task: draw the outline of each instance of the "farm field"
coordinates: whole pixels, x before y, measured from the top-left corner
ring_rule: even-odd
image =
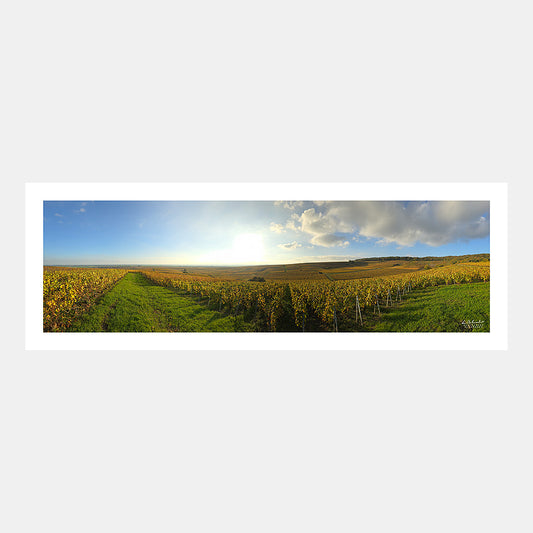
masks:
[[[45,267],[43,293],[43,331],[98,332],[311,332],[458,331],[471,332],[488,331],[490,322],[490,265],[487,254],[476,256],[433,258],[374,258],[369,260],[256,267],[185,267],[65,268]]]
[[[345,280],[384,276],[416,272],[420,270],[439,267],[451,264],[471,262],[489,262],[489,254],[479,254],[471,256],[460,256],[414,258],[406,257],[379,257],[348,261],[335,261],[273,265],[257,265],[233,267],[217,266],[181,266],[171,267],[167,266],[145,267],[140,265],[135,268],[143,270],[171,274],[183,274],[193,277],[204,277],[208,279],[220,279],[245,281],[253,277],[260,277],[268,281],[313,280]]]

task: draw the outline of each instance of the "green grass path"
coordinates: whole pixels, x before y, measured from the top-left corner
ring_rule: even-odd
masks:
[[[370,331],[393,332],[459,332],[463,331],[482,332],[488,332],[490,328],[490,283],[478,283],[431,287],[414,291],[404,296],[401,303],[395,303],[392,308],[383,308],[381,317],[369,317],[365,330]]]
[[[247,325],[241,320],[210,310],[197,299],[182,295],[177,291],[156,285],[139,273],[128,273],[108,292],[101,297],[96,306],[82,316],[69,331],[91,332],[218,332],[246,331]]]

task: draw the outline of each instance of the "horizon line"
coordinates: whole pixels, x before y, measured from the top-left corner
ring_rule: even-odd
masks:
[[[371,259],[392,258],[400,258],[421,259],[432,258],[461,257],[485,255],[490,255],[490,252],[482,252],[478,253],[454,255],[437,255],[415,256],[409,255],[367,256],[353,259],[321,260],[302,261],[279,263],[263,263],[219,264],[195,263],[191,264],[179,263],[138,263],[134,262],[92,263],[74,263],[70,264],[54,263],[43,263],[43,266],[54,267],[63,267],[92,266],[96,267],[101,266],[133,266],[154,267],[158,266],[193,267],[246,267],[277,266],[316,263],[338,263],[362,261]]]

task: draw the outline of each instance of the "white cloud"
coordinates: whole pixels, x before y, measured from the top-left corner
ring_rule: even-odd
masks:
[[[86,209],[83,207],[82,207],[78,210],[73,211],[76,213],[81,213],[86,212]]]
[[[349,241],[346,240],[341,236],[325,233],[327,234],[322,234],[314,235],[311,240],[312,244],[325,247],[345,247],[349,245]]]
[[[303,205],[303,201],[275,201],[274,204],[275,206],[279,206],[283,207],[287,209],[294,210],[298,207],[302,207]]]
[[[433,246],[438,246],[460,240],[466,241],[488,236],[490,231],[489,202],[479,201],[388,202],[382,201],[349,201],[345,202],[314,202],[322,207],[322,212],[314,208],[307,209],[300,214],[294,213],[287,222],[286,228],[309,234],[311,244],[326,247],[347,246],[350,240],[377,239],[380,244],[395,243],[400,246],[411,246],[418,242]]]
[[[325,217],[331,220],[337,231],[357,231],[361,236],[380,239],[387,243],[393,242],[403,246],[412,246],[417,242],[433,246],[438,246],[459,240],[467,240],[489,236],[490,229],[489,213],[489,202],[479,201],[445,201],[423,202],[368,202],[332,202]]]
[[[301,229],[299,222],[300,222],[300,217],[297,213],[293,213],[289,219],[287,220],[286,227],[287,229],[298,232],[302,230]]]
[[[346,238],[335,234],[338,229],[338,223],[332,218],[312,208],[308,208],[301,215],[293,214],[287,223],[287,227],[296,231],[301,231],[312,236],[310,242],[314,245],[326,247],[347,246],[349,243]]]
[[[59,217],[63,217],[64,215],[57,213],[55,213],[54,216]]]
[[[272,222],[270,225],[270,230],[276,233],[280,234],[285,232],[285,229],[283,225],[281,224],[276,223]]]
[[[277,246],[285,250],[292,250],[298,248],[299,248],[302,246],[301,244],[296,242],[297,241],[292,241],[294,242],[284,244],[280,244]]]
[[[304,211],[299,218],[300,226],[301,231],[314,235],[318,234],[331,233],[336,230],[336,223],[332,218],[325,216],[321,212],[317,212],[314,207]]]

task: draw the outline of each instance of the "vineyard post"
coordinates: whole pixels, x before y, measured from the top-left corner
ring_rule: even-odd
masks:
[[[335,308],[333,309],[334,311],[334,319],[335,327],[335,331],[338,332],[338,328],[337,317]]]
[[[380,310],[379,302],[377,293],[376,292],[375,298],[374,311],[374,315],[377,307],[378,314],[379,316],[381,315]]]
[[[362,325],[363,322],[361,312],[358,296],[357,294],[356,297],[356,324],[357,322],[357,318],[359,315],[359,319]]]
[[[386,306],[388,307],[392,305],[392,299],[390,289],[389,287],[386,302]]]

